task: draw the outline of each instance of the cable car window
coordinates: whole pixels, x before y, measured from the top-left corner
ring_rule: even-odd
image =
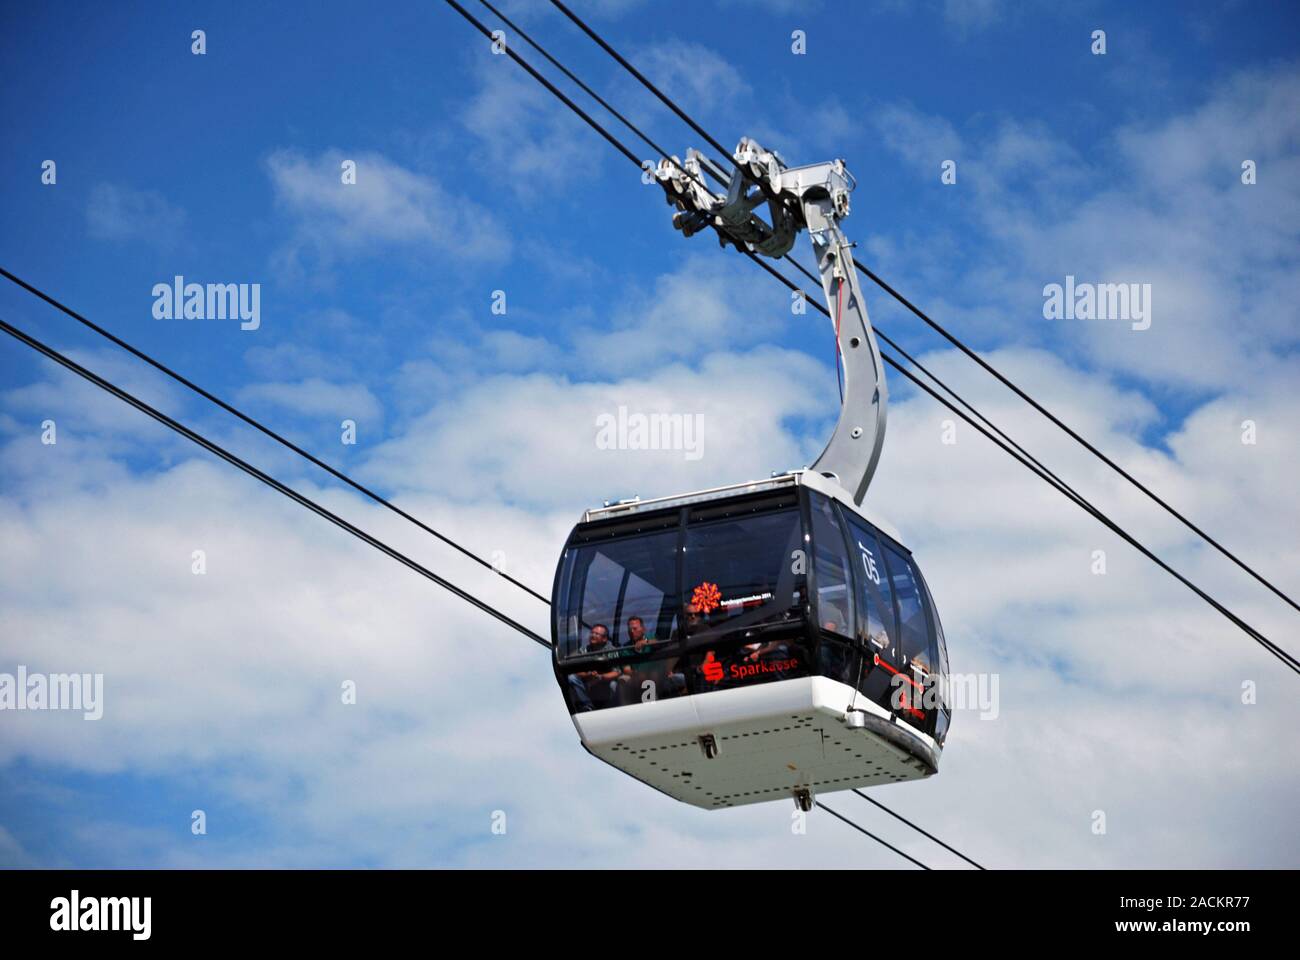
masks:
[[[661,612],[665,612],[665,601],[671,595],[675,599],[676,589],[663,590],[635,573],[630,573],[615,628],[617,632],[613,640],[618,646],[630,647],[640,652],[656,644],[670,639],[675,623],[675,615],[661,616]],[[676,607],[673,601],[668,609]],[[673,548],[675,566],[675,542]]]
[[[891,546],[884,547],[898,613],[900,662],[904,676],[911,681],[904,705],[905,717],[918,725],[925,725],[924,704],[919,697],[921,689],[929,683],[934,661],[931,647],[928,623],[923,600],[909,560]]]
[[[647,642],[664,642],[674,638],[679,603],[676,585],[677,532],[672,531],[575,547],[560,624],[561,653],[565,657],[610,651],[628,645],[632,634],[638,631],[631,621],[639,620]]]
[[[932,595],[924,578],[917,570],[918,579],[925,592],[936,636],[937,646],[937,667],[940,675],[936,678],[939,696],[935,730],[935,739],[942,747],[951,724],[951,706],[948,695],[949,664],[946,643],[940,618]]]
[[[867,647],[866,656],[876,654],[892,662],[897,656],[896,632],[893,598],[889,579],[886,573],[884,557],[873,529],[860,519],[846,511],[852,548],[856,554],[857,563],[855,574],[859,585],[860,635]]]
[[[814,492],[811,499],[811,507],[815,578],[817,598],[818,622],[821,628],[848,637],[853,635],[854,613],[851,572],[842,534],[832,503],[828,498]]]
[[[916,570],[918,581],[923,589],[935,632],[937,644],[936,668],[940,675],[945,678],[949,675],[949,664],[945,638],[940,618],[933,597],[923,576]]]
[[[801,621],[806,587],[803,568],[798,562],[802,545],[802,525],[798,511],[792,508],[730,520],[689,524],[686,535],[684,595],[687,639],[696,639],[774,623]]]
[[[922,599],[908,560],[892,547],[885,546],[885,552],[898,613],[900,650],[903,661],[919,663],[927,672],[932,668],[929,646],[929,632]]]

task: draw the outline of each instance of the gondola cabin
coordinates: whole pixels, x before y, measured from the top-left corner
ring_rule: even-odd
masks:
[[[948,663],[943,632],[927,586],[909,551],[869,522],[839,484],[812,471],[798,471],[765,481],[588,510],[570,536],[558,566],[553,593],[554,670],[581,740],[588,752],[673,797],[706,810],[790,797],[807,810],[815,793],[913,780],[935,774],[951,715],[943,696]]]

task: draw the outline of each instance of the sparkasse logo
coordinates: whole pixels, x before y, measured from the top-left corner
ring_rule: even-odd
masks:
[[[702,671],[707,681],[711,683],[718,683],[724,678],[724,670],[723,666],[716,658],[714,651],[710,650],[702,664]]]

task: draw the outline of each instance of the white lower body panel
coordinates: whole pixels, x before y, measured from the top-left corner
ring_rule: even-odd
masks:
[[[803,788],[818,793],[918,779],[935,773],[939,748],[931,738],[890,718],[888,713],[846,685],[824,677],[815,676],[575,714],[572,718],[585,747],[596,756],[675,798],[709,810],[787,798]],[[847,723],[849,707],[866,712],[866,728],[851,728]],[[700,737],[712,735],[718,755],[708,760],[701,746]]]

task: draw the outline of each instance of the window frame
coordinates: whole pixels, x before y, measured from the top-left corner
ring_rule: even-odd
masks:
[[[805,500],[804,534],[806,543],[809,611],[807,617],[812,630],[819,638],[825,633],[857,649],[858,643],[859,601],[851,546],[846,535],[845,519],[837,501],[821,492],[807,489]],[[818,535],[814,518],[819,508],[817,497],[826,503],[830,526],[835,527],[835,535],[838,539],[838,556],[843,564],[848,611],[845,635],[825,630],[821,604],[821,588],[818,582]]]
[[[775,494],[767,492],[721,501],[690,504],[648,514],[643,518],[622,518],[617,521],[598,521],[589,525],[579,524],[570,535],[556,570],[552,594],[556,601],[552,613],[553,661],[559,674],[572,672],[583,664],[613,660],[630,665],[644,659],[683,656],[702,646],[728,646],[740,640],[712,638],[693,645],[686,631],[686,609],[689,597],[686,581],[686,545],[691,529],[713,524],[784,512],[793,513],[799,531],[801,548],[808,548],[809,517],[803,487]],[[571,641],[564,621],[574,608],[573,585],[578,551],[590,547],[671,532],[675,533],[674,573],[677,593],[675,636],[640,654],[611,643],[610,650],[592,654],[565,651],[564,645]],[[810,628],[813,575],[810,568],[804,572],[799,624],[791,631],[812,655],[815,639]],[[609,626],[612,641],[618,636],[619,615],[627,584],[626,580],[619,586],[619,605]],[[581,590],[585,599],[586,581]]]
[[[649,659],[678,652],[682,642],[682,613],[685,607],[680,595],[682,531],[663,526],[656,529],[641,531],[630,530],[615,536],[587,539],[569,543],[557,571],[555,596],[557,600],[552,616],[555,662],[561,666],[614,660],[631,663],[635,659]],[[618,637],[630,576],[625,566],[613,612],[606,626],[610,632],[609,649],[596,653],[579,653],[580,643],[571,651],[563,648],[574,640],[569,636],[565,620],[576,611],[579,619],[577,626],[579,637],[584,626],[581,610],[585,601],[589,578],[584,576],[580,595],[575,599],[573,595],[577,558],[580,551],[636,539],[643,539],[674,534],[674,548],[677,552],[674,562],[675,595],[665,591],[665,597],[676,596],[676,603],[672,605],[674,636],[655,644],[648,650],[638,653],[616,643]]]
[[[935,712],[932,734],[942,748],[952,725],[952,707],[945,693],[950,675],[950,668],[946,640],[938,610],[927,582],[918,565],[913,560],[912,565],[926,598],[927,616],[931,621],[930,626],[936,664],[940,670],[938,691],[939,695],[939,705]],[[944,722],[941,729],[940,721],[941,717]]]
[[[680,640],[682,653],[689,654],[707,647],[726,649],[742,640],[734,636],[695,638],[689,635],[687,627],[687,613],[688,597],[694,586],[687,583],[686,568],[688,562],[686,544],[692,530],[723,523],[732,523],[753,517],[777,515],[786,513],[793,514],[798,529],[801,546],[807,544],[809,518],[806,511],[805,498],[801,496],[773,507],[755,510],[745,514],[739,513],[691,519],[689,507],[684,509],[678,555],[681,621]],[[803,576],[803,591],[799,629],[792,629],[791,633],[799,633],[812,651],[808,626],[811,613],[812,574],[806,566]],[[779,630],[782,625],[758,623],[757,627],[772,627]],[[743,508],[745,501],[737,501],[736,506]],[[753,502],[761,504],[763,498],[756,498]]]
[[[865,569],[859,569],[860,564],[852,563],[852,568],[856,589],[860,581],[857,609],[858,618],[855,633],[855,640],[866,655],[881,653],[868,641],[869,629],[868,610],[873,604],[862,605],[861,601],[864,594],[869,594],[873,589],[866,585],[869,581]],[[860,524],[870,535],[882,565],[885,564],[883,535],[876,526],[857,513],[845,509],[842,504],[837,504],[843,519],[842,528],[847,537],[854,523]],[[884,658],[897,668],[900,642],[897,607],[892,582],[888,582],[888,605],[889,622],[883,624],[892,640]],[[851,557],[857,550],[856,530],[853,539],[847,545]],[[875,584],[875,592],[879,594],[883,592],[881,584]],[[884,606],[879,601],[875,606]],[[877,601],[885,599],[878,596]]]
[[[911,580],[924,620],[927,658],[932,664],[938,662],[936,634],[930,611],[931,601],[924,579],[910,551],[890,537],[888,543],[882,543],[882,550],[887,568],[893,563],[888,554],[892,554],[904,563],[904,570]],[[897,591],[894,587],[892,569],[888,574],[894,601],[896,622],[898,626],[899,669],[909,680],[913,680],[911,666],[914,656],[908,656],[905,663],[902,658],[903,638],[903,620]],[[900,718],[905,722],[932,737],[937,727],[937,716],[941,707],[921,711],[926,715],[919,723],[908,711],[901,711]]]

